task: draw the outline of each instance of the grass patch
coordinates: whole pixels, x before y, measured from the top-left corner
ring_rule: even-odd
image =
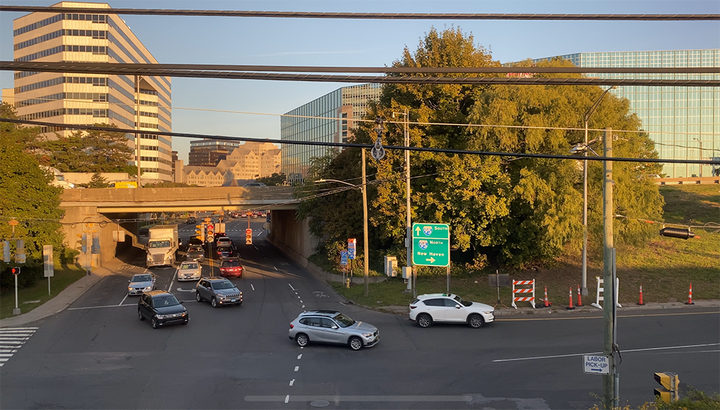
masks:
[[[70,265],[63,265],[55,264],[54,276],[50,280],[51,294],[48,296],[48,286],[47,279],[43,278],[38,281],[35,286],[18,290],[18,307],[22,313],[26,313],[41,305],[56,296],[66,288],[80,279],[85,275],[85,270],[78,266]],[[0,300],[0,319],[2,319],[14,316],[12,312],[15,307],[15,294],[14,289],[3,294]]]
[[[720,230],[710,228],[708,222],[720,223],[720,188],[716,185],[673,185],[659,188],[665,199],[665,222],[692,225],[696,238],[685,240],[658,236],[642,247],[624,246],[617,247],[617,274],[620,281],[619,300],[622,305],[635,305],[639,298],[639,286],[643,286],[643,302],[648,303],[687,302],[690,282],[693,288],[693,300],[720,300]],[[499,273],[509,273],[512,280],[536,280],[536,305],[542,305],[546,285],[549,300],[556,307],[569,305],[569,289],[573,289],[574,303],[577,304],[577,290],[581,280],[581,261],[579,255],[568,254],[560,258],[551,266],[522,271],[505,269]],[[357,304],[369,307],[405,306],[412,301],[412,293],[402,293],[407,288],[402,279],[392,278],[385,282],[370,285],[369,296],[364,298],[364,285],[355,285],[348,289],[339,284],[332,284],[336,291]],[[469,300],[495,305],[498,299],[496,288],[489,286],[488,276],[496,272],[491,269],[470,274],[454,267],[449,290]],[[448,289],[444,267],[425,270],[432,275],[420,275],[417,280],[418,294],[444,292]],[[603,277],[602,254],[588,254],[588,295],[581,300],[585,306],[595,301],[597,285],[595,277]],[[511,287],[500,288],[500,299],[504,305],[510,306],[512,301]],[[528,302],[518,302],[518,306],[530,306]]]

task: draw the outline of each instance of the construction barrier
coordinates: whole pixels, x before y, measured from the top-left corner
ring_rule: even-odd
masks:
[[[569,305],[565,308],[569,310],[574,310],[575,308],[573,305],[573,300],[572,287],[570,287],[569,290]]]
[[[577,292],[578,300],[577,305],[578,307],[582,307],[583,305],[582,306],[581,290],[580,285],[577,285]]]
[[[639,303],[638,301],[637,305],[645,305],[643,301],[643,294],[642,285],[640,285],[639,290]]]
[[[688,305],[694,305],[694,303],[692,301],[692,283],[690,283],[689,291],[688,302],[685,303]]]
[[[602,286],[604,283],[604,279],[600,278],[601,277],[596,277],[597,283],[597,291],[596,302],[590,305],[602,310],[600,302],[604,300],[604,296],[600,296],[602,292],[604,295],[604,289]],[[616,298],[619,294],[619,278],[616,278],[616,285],[617,293]],[[616,307],[622,307],[617,300],[616,301]],[[619,296],[617,299],[619,300]]]
[[[549,307],[553,304],[549,302],[548,297],[547,290],[547,286],[545,286],[544,295],[544,307]]]
[[[535,308],[535,279],[531,280],[518,280],[520,281],[513,280],[512,286],[513,300],[511,305],[517,310],[516,301],[521,302],[530,302],[533,308]],[[516,288],[516,286],[528,286],[532,286],[528,288]],[[517,294],[524,295],[530,294],[531,292],[532,296],[516,296]]]

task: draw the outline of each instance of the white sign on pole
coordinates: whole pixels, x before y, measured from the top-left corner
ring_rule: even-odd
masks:
[[[583,355],[584,367],[584,373],[589,374],[609,374],[609,362],[608,357],[600,355]]]
[[[53,245],[43,245],[43,250],[44,272],[44,277],[53,277],[54,275]]]

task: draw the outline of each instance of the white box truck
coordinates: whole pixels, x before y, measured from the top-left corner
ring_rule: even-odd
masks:
[[[178,225],[157,225],[149,228],[149,239],[146,247],[147,253],[146,262],[148,268],[156,266],[172,266],[175,261],[176,255],[179,245]]]

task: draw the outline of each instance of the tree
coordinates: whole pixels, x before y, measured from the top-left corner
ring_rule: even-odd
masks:
[[[468,266],[478,268],[497,262],[519,266],[556,257],[568,247],[579,250],[582,224],[582,170],[579,161],[421,152],[411,155],[412,222],[438,222],[451,224],[451,246],[460,251]],[[568,155],[571,146],[583,140],[582,115],[603,90],[598,87],[582,86],[436,85],[392,84],[384,87],[379,103],[370,105],[367,118],[392,117],[392,113],[408,110],[411,122],[441,124],[412,126],[409,131],[411,146],[463,150]],[[614,167],[616,211],[628,218],[618,220],[615,225],[619,242],[639,242],[651,232],[636,219],[661,220],[663,202],[657,188],[647,176],[659,172],[659,166],[640,163],[616,163]],[[393,241],[389,248],[398,250],[404,247],[405,209],[404,152],[388,150],[385,160],[374,162],[377,190],[372,190],[370,216],[378,238],[385,237]],[[413,54],[406,48],[401,59],[392,65],[403,67],[481,67],[498,65],[484,48],[474,45],[474,37],[464,35],[460,29],[450,28],[441,33],[431,29]],[[608,95],[592,117],[590,127],[638,131],[641,124],[635,115],[629,114],[629,102]],[[615,146],[615,156],[657,158],[653,145],[646,133],[624,133]],[[324,164],[316,173],[325,177],[344,169],[353,173],[346,178],[359,176],[357,150],[348,149]],[[590,161],[590,204],[601,204],[602,163]],[[402,123],[386,125],[383,137],[384,145],[404,145]],[[602,206],[590,207],[591,238],[601,247]],[[340,196],[327,196],[327,204],[308,210],[314,219],[323,211],[336,211],[346,204]],[[362,123],[353,131],[358,143],[374,142],[373,124]],[[335,227],[320,216],[322,232],[330,238]],[[563,60],[537,64],[543,66],[571,65]],[[519,73],[530,62],[523,62],[517,65]],[[447,74],[451,76],[464,76],[468,74]]]
[[[256,182],[261,182],[268,186],[281,186],[286,184],[287,180],[285,173],[273,173],[271,176],[258,178],[257,177]]]
[[[109,185],[106,179],[100,175],[101,174],[97,172],[92,175],[90,182],[87,185],[88,188],[105,188],[109,187]]]
[[[43,165],[51,166],[63,172],[126,172],[131,175],[136,175],[137,170],[135,166],[130,166],[129,161],[133,159],[133,150],[128,144],[128,140],[124,132],[113,132],[92,130],[84,131],[78,130],[66,137],[61,137],[57,135],[53,137],[39,136],[29,143],[29,147]],[[95,124],[104,127],[115,127],[107,124]]]
[[[2,122],[0,126],[0,207],[0,237],[24,239],[27,258],[23,274],[18,277],[20,286],[31,285],[43,275],[42,266],[43,262],[42,253],[43,245],[52,244],[56,252],[62,252],[63,234],[59,221],[64,213],[59,206],[62,189],[48,185],[53,177],[41,169],[35,157],[23,151],[24,143],[30,140],[38,130],[19,127],[15,124]],[[14,282],[13,276],[9,271],[9,265],[0,261],[0,289],[7,290]],[[3,103],[1,115],[5,118],[17,118],[11,107]],[[7,222],[12,219],[18,220],[19,224],[15,226],[14,232]]]

